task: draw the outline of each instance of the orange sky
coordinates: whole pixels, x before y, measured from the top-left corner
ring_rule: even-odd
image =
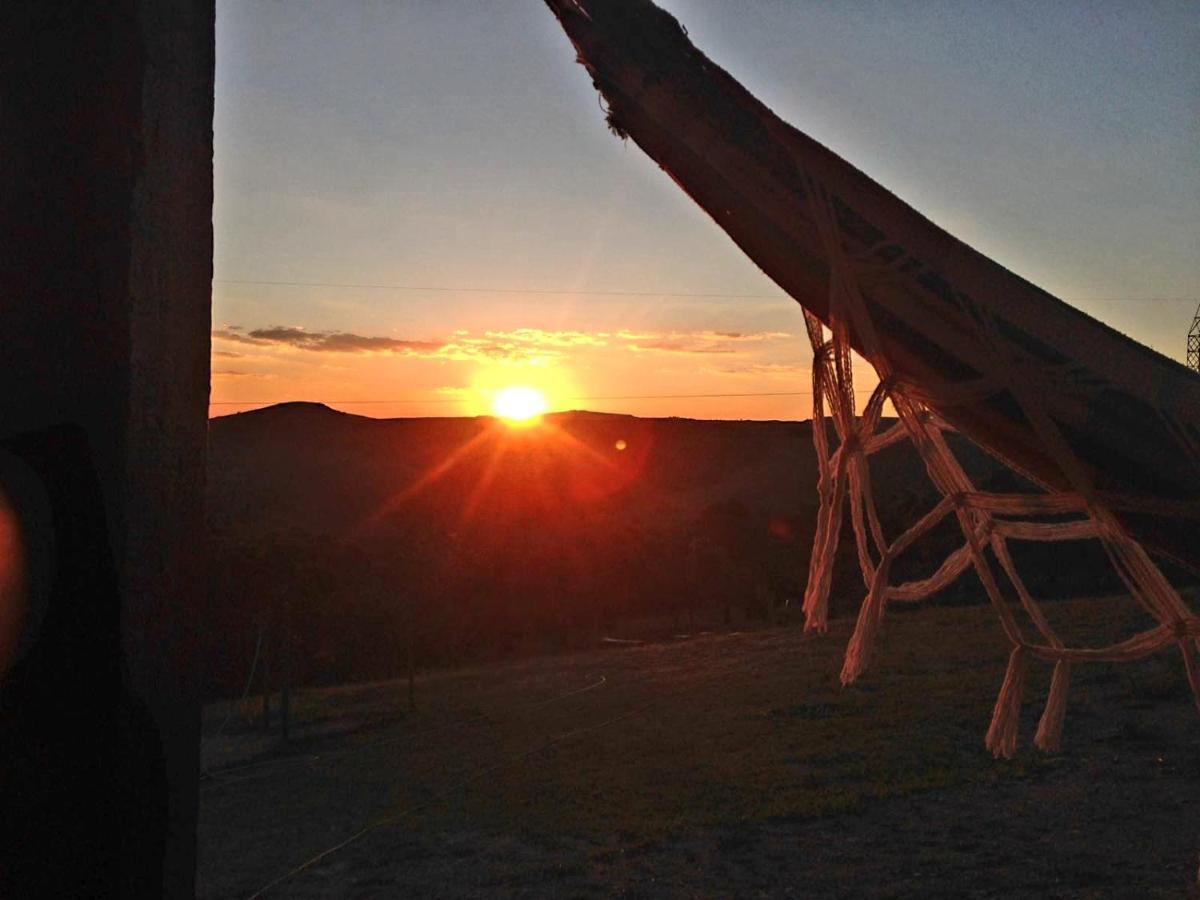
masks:
[[[810,380],[806,339],[785,331],[557,331],[529,328],[496,331],[460,329],[446,336],[415,339],[283,327],[248,329],[224,326],[214,330],[213,386],[215,416],[270,402],[316,398],[348,411],[371,416],[474,415],[490,413],[494,392],[510,385],[527,385],[543,392],[551,410],[586,409],[651,416],[678,415],[700,418],[797,419],[811,415]],[[869,392],[875,380],[867,368],[860,387]]]
[[[810,358],[801,313],[635,145],[609,134],[594,89],[553,17],[538,3],[460,4],[290,4],[217,1],[212,414],[273,402],[310,399],[374,417],[477,414],[489,410],[489,392],[511,383],[545,389],[552,407],[705,418],[805,419],[810,413]],[[1200,289],[1200,123],[1194,105],[1200,83],[1200,19],[1179,4],[736,4],[723,0],[658,0],[687,26],[692,39],[773,109],[978,250],[1137,340],[1179,360]]]

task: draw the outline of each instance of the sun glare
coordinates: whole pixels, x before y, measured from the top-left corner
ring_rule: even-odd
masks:
[[[513,424],[532,424],[547,410],[547,403],[544,395],[536,389],[523,386],[512,386],[500,390],[493,399],[492,408],[495,414]]]

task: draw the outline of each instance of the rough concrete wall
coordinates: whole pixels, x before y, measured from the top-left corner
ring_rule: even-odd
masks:
[[[0,4],[0,439],[64,421],[85,428],[104,497],[104,510],[121,584],[120,643],[100,650],[114,657],[122,651],[127,683],[152,712],[165,753],[171,805],[165,881],[167,896],[192,896],[199,720],[191,676],[197,663],[193,635],[203,615],[203,491],[210,321],[214,0],[43,0]],[[109,684],[80,685],[81,698],[109,697]]]
[[[129,673],[169,741],[166,759],[172,821],[165,865],[170,896],[194,897],[194,836],[197,811],[200,727],[197,674],[207,586],[204,576],[204,488],[209,388],[212,266],[214,15],[213,0],[141,0],[138,14],[144,63],[140,163],[133,193],[129,287],[129,392],[126,422],[125,482],[128,486],[124,517],[122,641]]]
[[[12,433],[66,420],[87,426],[114,516],[117,512],[124,451],[122,422],[127,404],[129,341],[127,285],[130,250],[130,203],[140,122],[140,50],[137,34],[126,25],[134,13],[134,0],[111,4],[103,14],[87,9],[87,3],[7,3],[0,7],[0,226],[0,333],[4,355],[0,371],[0,432]],[[110,522],[114,535],[120,532],[119,520]]]

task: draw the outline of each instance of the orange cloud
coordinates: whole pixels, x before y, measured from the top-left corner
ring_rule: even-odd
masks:
[[[348,332],[332,331],[308,331],[300,327],[278,326],[247,331],[237,326],[226,326],[213,332],[214,338],[241,343],[262,346],[279,345],[317,352],[352,353],[386,353],[407,355],[414,353],[434,351],[441,347],[441,343],[416,340],[405,340],[388,337],[360,335]]]
[[[504,331],[486,331],[481,335],[459,330],[446,340],[422,340],[362,335],[345,331],[312,331],[296,326],[278,326],[250,329],[235,325],[225,325],[213,331],[214,340],[261,347],[281,347],[320,353],[394,355],[417,358],[462,361],[519,363],[546,365],[565,358],[570,351],[614,346],[637,352],[654,352],[678,354],[733,354],[793,337],[787,332],[683,331],[620,331],[615,333],[521,328]],[[241,355],[236,350],[216,349],[213,356],[237,357]]]
[[[686,354],[718,354],[735,353],[747,349],[747,345],[759,345],[790,338],[791,334],[784,332],[727,332],[707,330],[690,332],[644,332],[638,333],[627,331],[618,332],[617,337],[626,342],[627,348],[635,352],[646,351]]]
[[[550,331],[532,328],[521,328],[510,331],[489,331],[485,333],[488,337],[501,340],[555,347],[592,346],[607,347],[607,333],[591,333],[576,331]]]

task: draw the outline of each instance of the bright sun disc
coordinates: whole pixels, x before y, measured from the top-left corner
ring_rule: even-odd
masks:
[[[496,415],[514,423],[531,423],[546,411],[547,405],[544,395],[538,390],[528,387],[509,387],[498,392],[493,400],[492,409]]]

